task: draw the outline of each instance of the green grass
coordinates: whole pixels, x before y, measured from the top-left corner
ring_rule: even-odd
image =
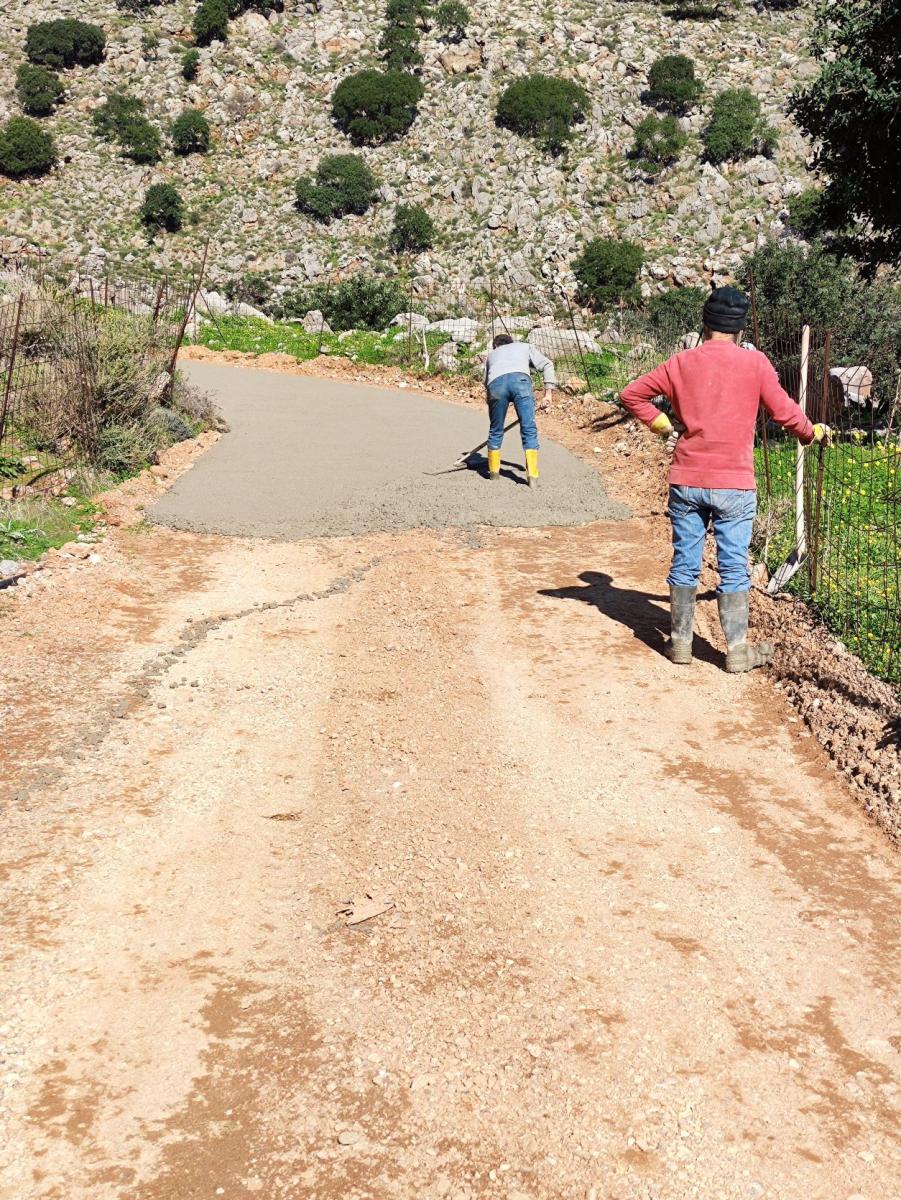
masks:
[[[818,451],[808,451],[806,497],[810,545],[817,545],[817,587],[811,587],[811,555],[788,589],[808,601],[826,625],[880,677],[901,683],[901,473],[901,447],[883,444],[868,445],[841,442],[823,451],[823,485],[818,522],[816,518],[816,482]],[[794,548],[794,499],[795,443],[780,440],[770,445],[771,500],[767,500],[762,450],[757,451],[758,484],[761,498],[762,524],[771,526],[765,561],[772,572]]]
[[[256,354],[285,353],[301,361],[314,360],[321,352],[372,365],[423,367],[422,336],[414,332],[411,341],[405,328],[395,328],[387,333],[372,331],[353,331],[345,335],[309,333],[299,325],[286,322],[267,322],[256,318],[220,317],[202,327],[195,342],[213,350],[230,350]],[[430,372],[436,371],[435,357],[438,348],[450,339],[447,334],[431,333],[425,335],[431,359]],[[471,356],[470,348],[460,345],[457,350],[461,365]]]
[[[42,556],[48,549],[55,548],[75,539],[79,533],[90,533],[100,509],[86,497],[76,496],[76,506],[67,507],[56,499],[23,499],[12,501],[0,501],[0,558],[16,560],[33,560]]]

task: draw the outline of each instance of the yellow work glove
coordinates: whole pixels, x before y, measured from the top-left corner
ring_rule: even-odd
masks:
[[[824,423],[818,423],[813,425],[813,441],[817,444],[821,443],[827,445],[831,444],[832,432],[830,426]]]
[[[650,430],[660,436],[664,439],[668,439],[673,430],[672,424],[669,418],[665,413],[661,412],[649,426]]]

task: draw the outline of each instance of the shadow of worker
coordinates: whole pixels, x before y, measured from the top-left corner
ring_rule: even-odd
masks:
[[[611,575],[586,570],[578,576],[585,586],[574,586],[555,589],[540,589],[539,594],[553,598],[580,601],[593,606],[601,613],[630,630],[635,638],[664,657],[669,633],[669,595],[653,595],[641,591],[615,586]],[[722,657],[706,639],[695,633],[694,640],[694,656],[701,661],[718,664]]]

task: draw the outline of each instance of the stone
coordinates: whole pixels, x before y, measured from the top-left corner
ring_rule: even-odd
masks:
[[[360,1132],[348,1129],[340,1132],[337,1139],[339,1144],[343,1146],[351,1146],[360,1142],[363,1136]]]
[[[439,332],[448,334],[454,342],[468,344],[476,340],[480,327],[478,322],[471,318],[461,317],[459,318],[450,318],[431,323],[426,326],[426,332]]]
[[[19,572],[19,564],[13,560],[5,559],[0,561],[0,579],[6,580],[15,577]]]
[[[325,320],[324,315],[320,310],[309,310],[304,316],[300,323],[305,331],[312,333],[332,333],[332,329]]]
[[[440,55],[439,60],[442,67],[448,74],[455,75],[463,74],[477,70],[482,65],[482,51],[477,47],[472,49],[463,51],[455,51],[449,50]]]
[[[451,341],[439,347],[436,357],[436,363],[440,370],[448,372],[453,372],[458,369],[459,363],[457,356],[457,347],[455,342]]]
[[[865,366],[834,367],[830,369],[830,376],[838,385],[845,403],[860,406],[870,402],[872,398],[873,380],[872,372]]]
[[[390,323],[391,326],[396,326],[406,330],[411,328],[415,331],[419,331],[428,327],[430,323],[428,318],[420,314],[413,312],[400,313],[395,316]]]
[[[536,327],[529,332],[527,340],[533,347],[552,359],[557,355],[570,356],[581,353],[598,353],[602,349],[589,332],[560,327],[540,328]]]

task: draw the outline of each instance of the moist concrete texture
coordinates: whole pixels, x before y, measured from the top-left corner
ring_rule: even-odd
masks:
[[[476,455],[468,466],[451,470],[458,456],[487,437],[487,414],[417,394],[246,369],[188,362],[184,367],[192,382],[213,394],[232,431],[167,493],[148,515],[152,521],[179,529],[290,540],[309,537],[454,526],[488,525],[510,527],[577,525],[603,518],[626,517],[629,512],[608,497],[598,474],[557,444],[542,441],[540,488],[527,487],[518,428],[505,438],[501,480],[491,483],[485,478],[485,458]]]

